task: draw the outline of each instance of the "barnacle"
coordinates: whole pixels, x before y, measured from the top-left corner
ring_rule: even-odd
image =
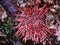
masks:
[[[39,8],[39,4],[41,4],[40,0],[36,0],[35,5],[34,3],[34,8],[31,3],[31,1],[29,4],[29,1],[27,5],[26,3],[27,6],[25,8],[27,9],[23,10],[20,6],[18,9],[19,13],[20,11],[21,13],[16,14],[16,17],[14,21],[19,22],[21,22],[14,28],[17,29],[17,33],[16,31],[15,36],[17,35],[21,37],[19,38],[23,38],[23,41],[26,42],[28,40],[33,39],[31,40],[37,42],[35,43],[42,42],[46,39],[48,32],[49,34],[53,34],[50,30],[50,28],[49,30],[45,23],[45,15],[49,10],[51,6],[49,6],[51,5],[46,3],[42,6],[44,7]]]
[[[4,18],[7,18],[7,15],[5,10],[0,4],[0,18],[2,22],[4,22]]]

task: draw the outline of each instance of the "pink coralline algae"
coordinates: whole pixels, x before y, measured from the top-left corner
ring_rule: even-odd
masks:
[[[16,17],[14,21],[19,22],[21,22],[14,28],[18,30],[17,31],[15,34],[16,37],[17,35],[21,37],[19,38],[24,38],[22,39],[25,43],[26,41],[31,39],[31,40],[36,42],[37,43],[42,42],[46,39],[48,32],[49,34],[53,34],[50,30],[50,28],[49,30],[47,26],[46,28],[45,21],[45,14],[49,11],[50,7],[50,5],[46,3],[46,4],[43,5],[43,7],[39,8],[39,4],[41,4],[41,2],[39,2],[39,0],[38,1],[36,0],[36,2],[33,8],[32,4],[28,4],[30,3],[26,4],[26,8],[25,6],[26,9],[24,11],[21,7],[17,9],[19,10],[17,11],[22,12],[17,14],[16,13]]]

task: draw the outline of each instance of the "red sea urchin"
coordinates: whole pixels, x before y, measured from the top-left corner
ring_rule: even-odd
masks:
[[[39,8],[39,4],[41,4],[40,0],[36,0],[35,5],[34,3],[34,8],[31,3],[32,2],[28,3],[30,2],[27,3],[25,8],[27,9],[23,10],[20,6],[20,8],[18,8],[19,12],[22,12],[20,14],[16,14],[16,17],[19,17],[14,19],[16,20],[13,21],[20,22],[15,28],[16,29],[18,29],[16,33],[15,32],[15,37],[17,35],[21,37],[19,38],[23,38],[23,41],[26,42],[28,40],[32,39],[32,41],[35,41],[37,43],[41,41],[44,41],[46,38],[48,33],[51,34],[53,33],[46,27],[45,22],[45,18],[44,18],[46,13],[49,11],[50,7],[50,5],[48,4],[44,4],[43,7]]]

